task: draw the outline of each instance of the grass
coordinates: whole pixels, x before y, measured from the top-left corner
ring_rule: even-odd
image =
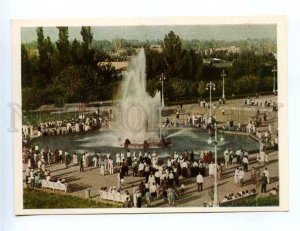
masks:
[[[28,189],[24,189],[23,197],[24,201],[24,209],[55,209],[78,208],[118,208],[123,206],[118,203],[112,203],[98,202],[93,200],[85,199],[73,196],[54,193],[44,191],[35,189],[31,189],[27,188]]]
[[[279,197],[277,196],[266,196],[264,197],[252,198],[246,199],[236,200],[238,201],[231,203],[233,204],[227,204],[223,206],[225,207],[254,207],[273,206],[279,206]]]

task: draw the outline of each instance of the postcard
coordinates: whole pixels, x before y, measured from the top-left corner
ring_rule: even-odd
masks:
[[[52,214],[184,213],[189,212],[288,211],[288,191],[287,70],[287,39],[286,18],[282,16],[254,16],[250,17],[203,17],[113,18],[53,20],[12,20],[13,102],[10,106],[13,120],[11,126],[14,138],[15,215]]]

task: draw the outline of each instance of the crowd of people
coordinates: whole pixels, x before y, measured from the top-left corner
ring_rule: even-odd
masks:
[[[240,199],[251,196],[252,195],[256,195],[257,193],[256,189],[254,188],[250,190],[241,191],[236,193],[230,193],[226,194],[224,198],[224,199],[220,202],[223,203],[235,200]]]
[[[30,139],[33,135],[34,131],[36,131],[36,137],[50,136],[66,134],[87,132],[93,130],[99,129],[102,127],[110,127],[111,115],[104,115],[92,114],[88,116],[81,116],[80,118],[74,119],[57,120],[57,121],[42,122],[38,124],[34,127],[35,126],[23,126],[22,133],[24,139]]]
[[[253,99],[248,96],[245,100],[244,98],[244,105],[248,106],[252,106],[269,107],[275,107],[277,106],[277,102],[271,99],[261,99],[255,98]]]
[[[116,190],[120,192],[126,182],[126,177],[130,175],[142,178],[140,184],[136,185],[132,185],[133,189],[132,200],[132,206],[140,207],[140,200],[144,199],[149,207],[154,200],[162,198],[171,205],[174,205],[177,198],[185,190],[184,179],[190,178],[194,178],[199,191],[203,191],[203,183],[206,176],[214,177],[216,172],[218,180],[221,180],[223,171],[233,165],[237,165],[237,169],[234,175],[236,184],[243,185],[245,172],[247,172],[249,163],[248,156],[248,152],[240,148],[234,152],[233,149],[227,148],[224,152],[224,158],[220,158],[216,166],[214,162],[213,152],[204,150],[200,151],[196,157],[193,151],[185,151],[181,153],[175,152],[173,156],[165,160],[159,159],[155,151],[151,152],[122,151],[114,154],[109,152],[96,152],[92,154],[85,152],[81,154],[74,153],[70,155],[67,150],[65,151],[58,149],[51,151],[48,147],[41,149],[37,146],[30,148],[23,148],[23,162],[27,165],[26,174],[34,171],[41,179],[45,179],[53,181],[58,180],[62,180],[50,176],[50,172],[45,167],[51,164],[64,163],[67,169],[70,165],[75,166],[79,166],[79,171],[83,172],[88,168],[98,168],[100,177],[117,173],[117,180],[118,184]],[[255,178],[251,173],[252,180]]]

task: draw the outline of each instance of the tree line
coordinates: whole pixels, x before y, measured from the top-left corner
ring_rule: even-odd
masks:
[[[34,109],[43,104],[54,104],[59,107],[72,102],[85,102],[112,99],[117,92],[120,80],[110,61],[116,61],[110,52],[118,48],[103,49],[102,43],[93,40],[93,33],[90,27],[81,27],[82,41],[75,39],[70,42],[68,27],[57,27],[58,33],[58,40],[54,42],[49,38],[45,36],[42,26],[36,29],[37,37],[36,45],[32,46],[21,44],[22,103],[24,109]],[[171,30],[165,37],[163,41],[159,42],[162,48],[161,52],[151,48],[152,42],[144,43],[135,40],[131,41],[120,41],[131,49],[120,60],[128,59],[128,57],[135,54],[139,46],[144,45],[146,56],[147,90],[151,95],[162,88],[159,79],[162,72],[166,78],[164,86],[164,94],[168,102],[186,99],[194,99],[200,97],[208,97],[205,88],[205,83],[211,80],[216,82],[217,89],[216,95],[221,95],[221,70],[225,70],[227,74],[225,87],[228,94],[242,94],[263,91],[270,91],[273,85],[271,68],[277,63],[273,53],[263,52],[257,53],[257,50],[251,48],[244,49],[231,60],[227,60],[231,65],[221,68],[214,65],[205,65],[202,60],[206,57],[199,50],[187,47],[183,40]],[[106,42],[106,47],[111,43]]]

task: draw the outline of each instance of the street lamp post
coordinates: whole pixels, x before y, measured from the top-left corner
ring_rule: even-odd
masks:
[[[212,115],[212,107],[211,100],[212,96],[211,98],[212,88],[215,92],[215,84],[210,81],[210,82],[206,84],[206,90],[209,90],[210,92],[210,109],[209,114],[210,112],[210,118]]]
[[[215,164],[214,181],[214,190],[213,205],[214,207],[218,207],[219,206],[218,191],[217,173],[217,148],[218,144],[217,133],[217,126],[215,122],[214,128],[215,132],[214,136],[214,140],[211,139],[211,137],[209,137],[208,144],[214,144],[215,154],[214,152],[215,156],[214,158],[215,160]],[[220,142],[223,142],[224,140],[224,139],[221,135]]]
[[[164,88],[164,82],[166,79],[165,75],[162,73],[161,72],[160,80],[162,83],[161,99],[161,106],[164,107],[164,90],[163,92]]]
[[[224,70],[223,70],[221,74],[222,79],[223,77],[223,80],[222,89],[223,87],[222,92],[222,97],[224,101],[225,99],[225,79],[224,79],[226,76],[226,74]]]
[[[274,77],[273,82],[273,93],[276,94],[276,75],[277,69],[276,71],[275,65],[272,70],[273,74],[273,79]]]

